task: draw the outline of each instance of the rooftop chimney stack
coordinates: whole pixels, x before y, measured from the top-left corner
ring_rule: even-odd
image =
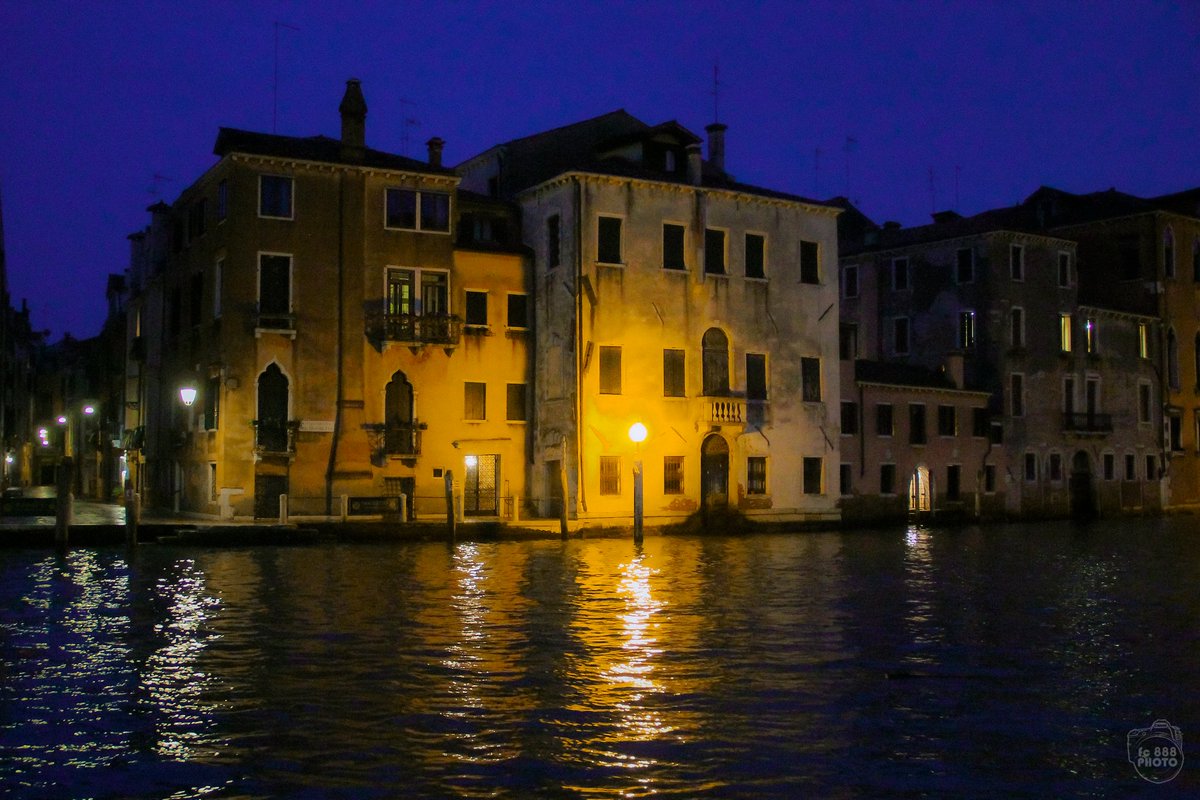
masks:
[[[686,147],[687,171],[688,182],[693,185],[699,186],[702,181],[702,162],[701,145],[697,143],[690,144]]]
[[[361,88],[361,82],[355,78],[347,80],[345,93],[339,107],[341,118],[341,142],[344,150],[360,150],[365,148],[365,120],[367,113],[367,106]]]
[[[428,157],[428,162],[430,166],[437,167],[442,167],[442,155],[445,142],[442,138],[435,136],[427,141]]]
[[[708,143],[709,150],[708,157],[709,163],[717,169],[723,172],[725,168],[725,132],[728,126],[722,123],[715,122],[708,125],[705,129],[709,136]]]

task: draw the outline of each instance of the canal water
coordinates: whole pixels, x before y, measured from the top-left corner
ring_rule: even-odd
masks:
[[[1200,789],[1200,609],[1200,522],[1175,520],[779,535],[647,538],[642,548],[625,539],[208,549],[166,546],[69,551],[0,550],[0,788],[17,798],[578,798],[1175,797]],[[1182,729],[1185,763],[1173,782],[1157,786],[1140,778],[1127,758],[1127,735],[1161,718]]]

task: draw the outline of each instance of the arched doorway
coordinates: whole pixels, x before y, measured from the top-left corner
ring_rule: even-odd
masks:
[[[910,515],[928,514],[932,511],[930,474],[928,468],[922,465],[916,468],[910,478],[908,493],[909,497],[908,508]]]
[[[1086,451],[1080,450],[1073,456],[1071,474],[1069,483],[1070,507],[1072,517],[1078,519],[1093,519],[1097,513],[1092,481],[1092,475],[1089,456]]]
[[[711,434],[703,441],[701,455],[702,485],[702,503],[703,507],[726,506],[728,502],[729,449],[727,443],[720,435]]]
[[[385,388],[385,449],[388,454],[411,455],[417,452],[415,438],[413,410],[413,388],[403,371],[397,371]]]
[[[277,364],[271,363],[260,375],[258,381],[257,426],[257,444],[259,449],[268,452],[286,452],[288,448],[289,381]]]

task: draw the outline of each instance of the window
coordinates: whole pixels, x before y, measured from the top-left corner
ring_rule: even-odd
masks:
[[[1138,352],[1139,358],[1145,359],[1149,358],[1149,325],[1145,322],[1138,322]],[[1200,348],[1196,351],[1200,354]],[[1198,383],[1200,383],[1200,377],[1198,377]],[[1200,376],[1200,371],[1197,375]]]
[[[839,325],[839,358],[842,360],[854,360],[857,356],[857,352],[858,328],[857,324],[850,324],[844,323]]]
[[[947,465],[947,475],[945,496],[947,501],[955,502],[961,499],[960,489],[961,475],[961,465]]]
[[[1140,423],[1148,424],[1152,422],[1152,388],[1149,383],[1141,382],[1138,388],[1138,418]]]
[[[1024,281],[1024,248],[1022,245],[1010,245],[1010,275],[1012,280],[1017,281]]]
[[[745,276],[749,278],[765,278],[765,236],[758,234],[746,233],[745,238]]]
[[[600,354],[600,382],[599,393],[618,395],[622,393],[622,348],[618,346],[602,346],[599,348]]]
[[[223,221],[227,218],[228,210],[228,187],[227,180],[222,180],[218,183],[217,190],[216,205],[215,212],[218,223]]]
[[[528,296],[524,294],[511,293],[507,295],[507,327],[514,329],[524,329],[528,328]]]
[[[486,419],[486,384],[482,382],[465,382],[464,399],[464,420],[480,421]]]
[[[663,491],[665,495],[678,495],[683,493],[683,472],[684,456],[665,456],[663,467],[664,480]]]
[[[663,349],[663,397],[685,397],[685,351],[681,349]]]
[[[892,404],[881,403],[876,405],[876,432],[877,436],[886,437],[891,437],[894,433],[894,421],[893,408]]]
[[[488,293],[484,291],[478,291],[466,290],[465,295],[465,324],[469,326],[488,326]]]
[[[766,457],[756,456],[752,456],[747,458],[747,495],[762,495],[766,494]]]
[[[208,466],[209,490],[209,498],[210,502],[217,502],[218,498],[217,465],[215,462],[209,462]]]
[[[622,219],[617,217],[601,216],[597,220],[597,259],[599,263],[614,264],[622,264]]]
[[[1056,482],[1061,482],[1063,477],[1062,472],[1062,458],[1060,453],[1051,453],[1048,460],[1048,471],[1050,480]]]
[[[852,494],[852,465],[847,463],[841,463],[839,470],[839,492],[843,497]]]
[[[1146,481],[1155,481],[1158,477],[1158,460],[1154,454],[1147,454],[1145,458],[1146,472]]]
[[[1067,252],[1058,252],[1058,287],[1067,288],[1071,286],[1071,255]]]
[[[907,355],[909,352],[909,319],[906,317],[897,317],[892,320],[893,338],[893,353],[896,355]]]
[[[385,211],[385,227],[389,229],[432,231],[433,232],[450,232],[450,195],[443,193],[394,188],[390,188],[386,190]]]
[[[705,228],[705,274],[726,274],[726,235],[724,230]]]
[[[1200,236],[1196,236],[1193,241],[1192,258],[1193,280],[1200,283]]]
[[[909,404],[909,444],[922,445],[927,442],[926,425],[926,406],[923,404]]]
[[[546,221],[547,247],[547,268],[552,269],[560,265],[561,261],[560,244],[560,217],[557,213],[548,217]]]
[[[974,278],[974,254],[972,249],[968,248],[961,248],[957,250],[956,269],[956,282],[959,284],[965,284],[973,282]]]
[[[259,183],[259,217],[293,219],[293,181],[290,177],[271,175],[261,175]]]
[[[1140,242],[1136,236],[1128,236],[1122,238],[1118,243],[1118,250],[1120,258],[1120,280],[1139,280],[1142,274]]]
[[[992,464],[988,464],[984,466],[983,482],[984,484],[983,488],[984,492],[990,494],[996,492],[996,466]]]
[[[816,495],[822,493],[823,469],[823,459],[818,457],[803,457],[803,493],[807,495]]]
[[[1107,452],[1103,454],[1102,462],[1103,464],[1103,472],[1104,480],[1115,480],[1116,475],[1115,464],[1115,453]]]
[[[896,464],[880,464],[880,493],[884,495],[890,495],[895,494],[895,488]]]
[[[1025,333],[1023,308],[1019,307],[1010,308],[1010,339],[1012,348],[1022,348],[1025,344]]]
[[[511,383],[507,385],[506,406],[506,420],[513,422],[522,422],[527,420],[527,407],[526,403],[527,393],[526,384],[520,383],[515,384]]]
[[[619,456],[600,456],[600,495],[619,495],[621,491],[620,481],[621,473]]]
[[[1182,418],[1178,411],[1171,411],[1166,416],[1167,420],[1168,440],[1171,451],[1176,452],[1183,452],[1182,437]]]
[[[1070,353],[1072,349],[1072,316],[1068,313],[1064,313],[1060,315],[1060,350],[1064,353]]]
[[[214,319],[220,318],[222,311],[222,284],[225,258],[220,258],[216,260],[214,268],[213,293],[213,304],[212,309]]]
[[[819,358],[811,358],[801,357],[802,398],[803,402],[821,402],[821,363]]]
[[[1037,470],[1037,458],[1035,453],[1027,451],[1024,455],[1024,480],[1028,482],[1036,482],[1038,477]]]
[[[857,265],[851,265],[845,267],[842,272],[842,292],[844,298],[857,298],[859,294],[859,277]]]
[[[800,245],[800,261],[801,283],[812,284],[818,284],[820,279],[819,258],[819,248],[816,242],[801,240]]]
[[[893,290],[901,291],[909,289],[909,259],[905,257],[893,259],[892,264],[892,286]]]
[[[728,340],[724,332],[716,328],[711,328],[704,333],[702,341],[702,380],[704,396],[725,396],[729,395]]]
[[[1172,229],[1168,227],[1164,230],[1163,243],[1163,251],[1164,273],[1166,278],[1175,278],[1175,255],[1174,238]]]
[[[757,353],[746,353],[746,398],[752,402],[763,402],[767,400],[767,384],[766,355]]]
[[[204,392],[204,416],[203,421],[205,430],[217,430],[219,421],[220,377],[209,377]]]
[[[1070,418],[1075,412],[1075,380],[1074,376],[1069,375],[1063,377],[1063,412]]]
[[[1169,386],[1172,390],[1176,390],[1180,389],[1181,384],[1179,364],[1178,345],[1177,339],[1174,330],[1169,330],[1167,336],[1167,362],[1168,382]]]
[[[841,401],[841,431],[842,435],[856,435],[858,432],[858,403],[851,401]]]
[[[1127,453],[1124,460],[1125,472],[1124,470],[1125,480],[1132,481],[1137,479],[1136,470],[1136,459],[1134,453]]]
[[[976,315],[974,311],[962,311],[959,313],[958,336],[958,348],[964,350],[969,350],[973,348],[975,344],[976,334]]]
[[[189,227],[191,239],[197,238],[204,235],[206,231],[207,204],[205,199],[201,198],[189,208]]]
[[[287,329],[292,328],[291,305],[291,276],[292,258],[288,255],[261,253],[259,257],[259,272],[258,325],[262,328]]]
[[[677,269],[682,270],[686,268],[684,256],[685,248],[685,227],[680,225],[664,223],[663,228],[663,259],[662,266],[667,269]]]
[[[972,408],[972,436],[978,438],[987,438],[990,426],[990,414],[986,408]]]
[[[949,437],[957,436],[957,420],[956,407],[951,405],[939,405],[938,410],[938,436]]]
[[[1086,353],[1093,354],[1098,351],[1098,326],[1097,321],[1091,318],[1087,318],[1084,322]]]
[[[1012,417],[1024,417],[1023,374],[1013,372],[1010,376],[1010,405]]]

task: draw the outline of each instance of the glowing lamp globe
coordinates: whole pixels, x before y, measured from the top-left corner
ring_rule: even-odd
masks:
[[[647,436],[647,428],[640,422],[635,422],[630,428],[628,432],[630,440],[636,443],[639,443],[645,440]]]

